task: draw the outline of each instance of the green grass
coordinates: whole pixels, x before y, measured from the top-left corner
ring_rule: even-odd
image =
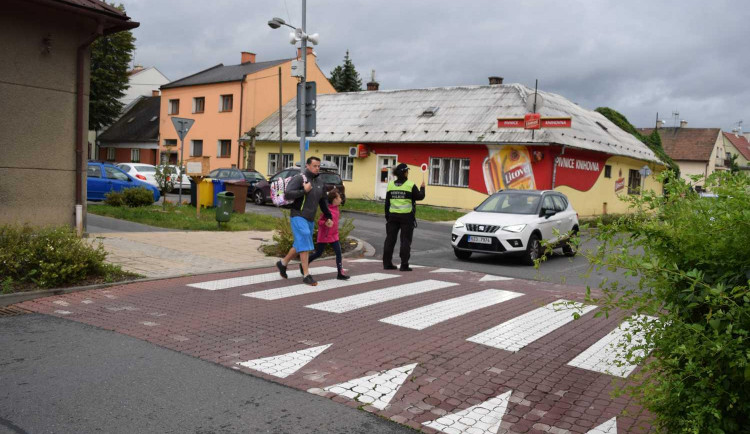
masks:
[[[424,205],[417,203],[416,216],[419,219],[429,221],[453,221],[467,213],[464,211],[455,211],[457,210]],[[341,209],[345,211],[356,211],[384,215],[384,202],[378,201],[359,199],[347,199],[346,203]]]
[[[278,218],[271,216],[255,214],[241,214],[233,213],[229,222],[221,224],[221,228],[219,228],[215,219],[215,209],[201,209],[200,218],[196,217],[196,208],[189,206],[182,206],[168,205],[165,212],[160,204],[146,207],[133,208],[125,207],[115,207],[103,204],[88,205],[88,212],[96,214],[163,228],[186,230],[217,231],[247,231],[252,230],[269,231],[274,229]]]

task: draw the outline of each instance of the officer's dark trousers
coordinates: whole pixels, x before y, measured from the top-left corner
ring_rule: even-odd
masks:
[[[391,213],[388,221],[386,225],[386,237],[384,245],[383,260],[383,265],[391,265],[392,261],[393,253],[397,237],[400,230],[400,251],[401,267],[408,266],[410,257],[410,251],[414,227],[414,218],[411,213],[405,214]]]

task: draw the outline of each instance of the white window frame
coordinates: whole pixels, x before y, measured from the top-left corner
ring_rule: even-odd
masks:
[[[136,163],[140,163],[140,149],[136,148],[131,148],[131,162]]]
[[[198,157],[203,156],[203,140],[191,140],[190,152],[190,156],[193,157]],[[200,142],[201,149],[201,153],[200,154],[196,154],[195,152],[195,148],[196,142]]]
[[[455,187],[464,188],[468,188],[470,173],[470,159],[456,158],[430,157],[430,163],[428,180],[430,185]],[[437,173],[437,180],[434,178]]]
[[[168,148],[177,146],[177,139],[164,139],[164,146]]]
[[[174,115],[179,114],[179,105],[180,100],[178,99],[170,99],[168,102],[168,114],[170,115]]]
[[[107,149],[107,153],[106,157],[107,161],[115,161],[116,157],[115,148],[113,147],[108,147]]]
[[[268,176],[272,176],[285,168],[291,166],[293,163],[293,153],[284,153],[282,159],[282,163],[281,167],[278,167],[278,153],[268,153]]]
[[[347,181],[352,181],[353,177],[353,164],[354,158],[347,155],[328,154],[324,154],[323,157],[324,161],[328,161],[332,162],[337,165],[338,169],[338,173],[342,180]]]
[[[231,158],[231,150],[232,144],[231,140],[227,139],[219,139],[217,143],[217,157],[220,158]],[[222,142],[226,142],[228,145],[228,153],[225,155],[222,154]]]
[[[205,109],[205,97],[194,97],[193,100],[193,108],[192,113],[204,113]],[[196,110],[198,109],[198,101],[202,102],[200,111]]]
[[[219,101],[219,112],[232,112],[233,110],[233,94],[224,94],[226,95],[221,95]],[[225,103],[229,100],[228,109],[226,108],[227,104]]]

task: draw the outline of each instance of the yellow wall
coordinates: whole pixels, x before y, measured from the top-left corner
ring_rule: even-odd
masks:
[[[610,178],[605,178],[603,170],[594,186],[590,190],[583,192],[564,186],[555,188],[567,196],[580,216],[603,215],[606,204],[606,213],[627,213],[627,203],[620,199],[620,196],[627,196],[627,186],[629,170],[640,170],[647,162],[625,157],[612,157],[605,163],[612,166]],[[467,188],[435,186],[426,185],[426,199],[420,203],[431,205],[463,209],[472,209],[481,203],[488,195]],[[377,167],[377,155],[373,153],[366,158],[358,158],[354,160],[353,181],[344,181],[347,198],[372,199],[375,195]],[[307,156],[316,156],[323,159],[324,154],[346,155],[351,144],[345,143],[338,144],[318,143],[313,142],[309,151],[305,152]],[[257,142],[256,147],[256,167],[262,174],[268,170],[268,153],[278,153],[278,142]],[[645,181],[644,189],[661,193],[662,185],[656,180],[656,176],[664,167],[652,163],[648,163],[653,173]],[[296,162],[299,158],[299,143],[284,142],[284,153],[293,153]],[[418,185],[423,181],[420,166],[410,166],[410,179]],[[615,194],[615,183],[621,171],[626,186]]]
[[[278,68],[281,67],[282,87],[282,103],[286,104],[296,96],[297,79],[291,76],[291,61],[246,76],[243,86],[241,82],[219,83],[163,89],[161,94],[160,117],[160,153],[172,151],[180,152],[180,142],[168,113],[169,99],[180,99],[180,107],[177,117],[195,119],[195,123],[186,137],[184,145],[185,159],[189,158],[191,140],[203,140],[203,155],[210,157],[210,169],[237,166],[240,149],[238,140],[241,136],[277,110],[279,103],[279,76]],[[307,58],[308,65],[307,80],[316,82],[318,94],[335,93],[335,90],[315,62],[315,56],[311,54]],[[229,112],[219,112],[220,95],[233,94],[233,110]],[[231,140],[231,153],[229,158],[217,158],[219,140]],[[192,113],[194,97],[205,97],[205,108],[203,113]],[[177,147],[168,149],[164,145],[166,139],[177,139]],[[240,102],[242,98],[242,122],[240,127]],[[241,155],[239,167],[244,167],[244,161]],[[256,167],[264,168],[268,166],[259,166],[256,159]],[[265,169],[260,171],[265,174]]]
[[[750,162],[748,159],[747,160],[725,136],[724,138],[724,146],[725,152],[729,152],[733,155],[737,155],[737,159],[736,161],[739,166],[747,166]],[[725,163],[728,167],[729,163],[727,160]]]

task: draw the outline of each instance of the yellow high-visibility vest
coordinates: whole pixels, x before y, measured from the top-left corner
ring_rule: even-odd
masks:
[[[389,213],[398,213],[402,214],[411,213],[413,208],[411,195],[414,185],[413,181],[407,180],[400,186],[396,186],[394,180],[391,180],[387,187],[387,191],[391,192]]]

